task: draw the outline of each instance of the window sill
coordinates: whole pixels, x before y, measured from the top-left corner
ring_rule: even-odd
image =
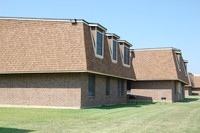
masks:
[[[103,59],[104,58],[102,54],[102,56],[95,53],[95,57],[101,59]]]
[[[130,65],[124,64],[123,62],[123,66],[129,68],[130,68]]]
[[[117,61],[116,60],[112,60],[112,64],[113,63],[117,64]]]
[[[95,96],[88,96],[88,98],[95,98]]]

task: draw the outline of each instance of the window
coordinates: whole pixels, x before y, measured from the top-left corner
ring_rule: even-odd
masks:
[[[103,47],[104,49],[103,44],[103,40],[104,42],[103,37],[103,33],[102,33],[98,31],[97,32],[96,45],[96,54],[100,56],[103,56]]]
[[[118,79],[118,96],[123,96],[124,94],[124,80],[122,79]]]
[[[185,73],[186,77],[188,74],[187,69],[187,65],[188,61],[186,60],[185,59],[184,64]]]
[[[128,47],[124,46],[124,64],[129,65],[130,65],[130,51]]]
[[[177,54],[177,65],[180,72],[181,70],[181,55],[179,54]]]
[[[102,59],[104,58],[104,41],[105,33],[107,29],[104,27],[98,24],[93,23],[89,23],[90,28],[90,32],[92,43],[93,48],[95,56],[96,57]]]
[[[106,86],[105,90],[106,88],[106,96],[109,96],[110,94],[110,77],[106,77],[106,83],[105,88]]]
[[[113,40],[112,49],[112,59],[115,61],[117,61],[117,44],[116,40]]]
[[[88,77],[88,96],[95,96],[95,75],[93,74],[89,74]]]

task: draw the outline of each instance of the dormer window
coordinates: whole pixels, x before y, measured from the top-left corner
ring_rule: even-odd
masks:
[[[130,59],[131,55],[130,57],[130,48],[132,45],[126,41],[122,40],[117,41],[120,43],[121,54],[121,58],[124,66],[129,67],[130,67],[130,61],[131,63]]]
[[[130,49],[126,46],[124,46],[124,64],[129,65],[130,65]]]
[[[95,57],[102,59],[103,59],[104,55],[104,35],[106,30],[107,29],[102,26],[98,24],[89,24],[90,28],[92,41],[93,45],[94,53],[95,53]]]
[[[112,45],[112,59],[113,61],[117,61],[117,49],[118,51],[117,47],[118,49],[117,45],[117,41],[115,40],[113,40]]]
[[[104,42],[103,44],[104,40],[103,33],[102,33],[99,31],[97,31],[96,44],[97,45],[96,48],[96,54],[100,56],[103,56]]]
[[[187,65],[188,61],[186,60],[184,60],[184,63],[185,73],[187,77]]]
[[[176,55],[177,61],[178,70],[181,71],[181,52],[180,51],[176,51]]]
[[[106,33],[106,34],[108,41],[108,45],[110,53],[110,56],[113,63],[117,63],[118,57],[118,49],[119,45],[118,47],[118,41],[117,41],[120,37],[117,35],[113,33]]]

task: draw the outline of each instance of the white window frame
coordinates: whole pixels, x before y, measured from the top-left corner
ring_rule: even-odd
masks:
[[[129,66],[127,63],[126,65],[124,61],[125,55],[124,51],[125,47],[129,49],[129,53],[130,51],[130,48],[129,47],[124,45],[123,50],[123,59],[122,57],[123,61],[123,65],[126,67],[130,67],[131,60],[130,59],[130,52],[129,54]]]
[[[118,59],[118,41],[116,39],[112,39],[112,43],[111,47],[112,51],[111,55],[112,61],[113,63],[117,63]],[[114,52],[113,47],[113,41],[117,42],[116,43],[116,60],[113,59],[113,50]]]
[[[95,43],[96,41],[95,46],[95,57],[97,57],[101,59],[105,58],[104,57],[104,33],[99,31],[98,29],[96,32],[96,38]],[[102,55],[97,54],[97,35],[99,32],[102,36]]]

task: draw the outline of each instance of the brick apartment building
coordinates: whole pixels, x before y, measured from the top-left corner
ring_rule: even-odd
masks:
[[[25,18],[0,18],[0,106],[24,106],[56,108],[80,108],[103,105],[127,103],[127,90],[139,100],[152,101],[160,101],[163,96],[167,101],[172,102],[181,100],[185,97],[184,92],[184,86],[188,83],[186,63],[183,59],[180,50],[173,48],[145,49],[130,50],[131,44],[124,40],[120,40],[119,36],[113,33],[106,33],[107,29],[98,23],[89,23],[84,20],[68,19],[47,19]]]
[[[148,101],[162,101],[163,99],[169,102],[179,101],[180,100],[184,99],[185,95],[184,94],[184,85],[188,84],[187,72],[187,68],[186,67],[187,61],[183,60],[181,51],[179,49],[171,48],[158,48],[154,49],[139,49],[131,50],[132,56],[132,62],[135,74],[137,81],[133,83],[132,82],[131,90],[131,94],[136,95],[137,99],[143,101],[143,100]]]
[[[47,107],[64,107],[81,108],[93,106],[115,104],[128,102],[126,93],[127,89],[127,83],[135,80],[135,76],[129,49],[132,45],[128,42],[124,40],[120,40],[116,34],[110,34],[106,33],[106,28],[96,23],[89,23],[83,20],[53,19],[16,18],[0,18],[0,105],[5,106],[24,106]]]

